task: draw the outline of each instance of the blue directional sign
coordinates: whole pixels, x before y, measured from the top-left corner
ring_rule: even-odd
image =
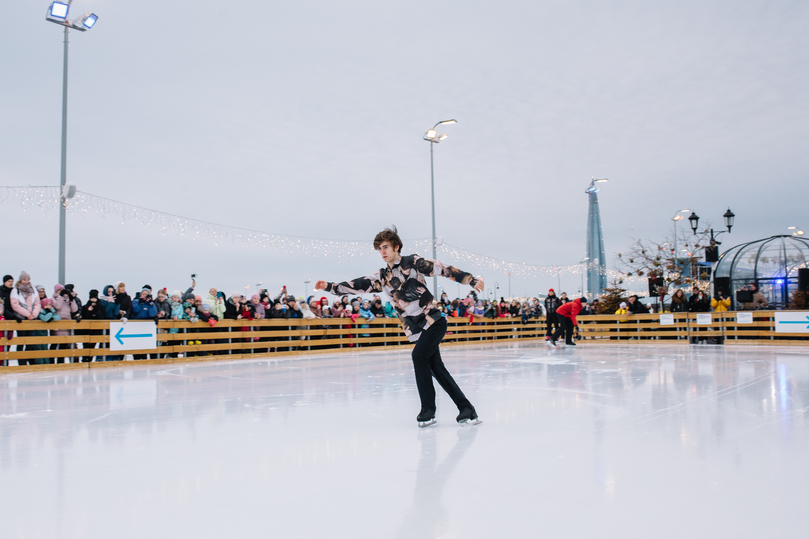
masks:
[[[154,321],[150,321],[136,322],[132,321],[125,324],[121,322],[110,322],[110,351],[151,350],[156,349],[156,325]]]
[[[775,329],[776,333],[809,333],[809,312],[794,311],[790,312],[775,312]]]

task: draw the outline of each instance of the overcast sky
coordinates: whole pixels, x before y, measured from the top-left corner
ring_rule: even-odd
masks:
[[[380,228],[396,223],[404,239],[430,237],[430,147],[421,137],[437,121],[454,117],[459,123],[445,127],[450,138],[435,147],[437,233],[449,243],[496,258],[536,264],[575,264],[585,256],[587,186],[592,176],[610,178],[599,195],[607,257],[610,261],[635,238],[661,239],[672,230],[671,215],[688,207],[719,229],[728,206],[737,215],[733,234],[723,236],[723,247],[786,232],[788,226],[809,227],[805,206],[809,196],[809,3],[775,1],[587,2],[371,1],[227,2],[74,0],[71,15],[93,10],[100,18],[92,31],[70,34],[68,181],[85,192],[188,217],[275,233],[339,239],[371,239]],[[143,285],[183,287],[192,271],[200,274],[199,286],[232,290],[260,281],[273,291],[285,283],[302,295],[304,279],[347,279],[372,272],[381,265],[372,255],[349,263],[190,239],[134,223],[122,225],[93,213],[68,219],[67,278],[83,292],[123,279],[131,292]],[[63,33],[43,18],[49,2],[4,2],[0,53],[0,185],[59,185]],[[30,272],[34,281],[51,287],[57,280],[58,213],[0,205],[0,222],[4,231],[2,273]],[[558,284],[555,277],[512,279],[513,295],[536,294]],[[500,284],[500,295],[508,295],[506,274],[449,261]],[[561,287],[573,295],[580,286],[579,276],[565,276]]]

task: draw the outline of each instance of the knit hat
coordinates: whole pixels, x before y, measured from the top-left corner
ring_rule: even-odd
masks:
[[[66,284],[64,288],[72,292],[73,290],[74,292],[74,285],[72,284]]]
[[[150,294],[152,293],[152,289],[150,287],[146,286],[147,287],[143,287],[141,291],[142,292],[146,291],[149,295]]]
[[[550,288],[548,293],[550,294],[551,293],[555,293],[553,288]]]
[[[205,311],[210,311],[210,305],[206,303],[203,303],[201,307],[202,310]]]
[[[3,283],[4,283],[9,280],[12,280],[13,282],[13,276],[9,275],[5,275],[3,278]]]
[[[37,285],[36,284],[35,289],[39,291],[40,290],[44,291],[45,289],[45,287],[41,285]]]
[[[49,298],[45,298],[40,301],[42,308],[50,306],[52,304],[52,300]]]
[[[147,285],[143,285],[142,290],[144,289],[148,289],[151,293],[152,289],[152,287],[150,285],[146,284]]]
[[[587,303],[587,299],[586,297],[582,297],[581,296],[580,301],[582,304],[586,304]]]
[[[620,308],[622,309],[626,309],[627,307],[627,306],[626,302],[621,302],[620,304]]]
[[[57,293],[65,288],[64,286],[60,284],[56,284],[54,287],[54,292]]]
[[[89,298],[95,298],[97,299],[99,295],[99,291],[96,289],[91,289],[89,293]]]
[[[260,299],[261,299],[259,295],[258,294],[254,294],[251,296],[251,300]]]
[[[176,289],[171,292],[171,297],[175,296],[179,296],[182,297],[182,293],[180,290],[176,290]]]
[[[23,271],[22,271],[20,275],[19,280],[28,279],[30,279],[30,275],[27,272]]]

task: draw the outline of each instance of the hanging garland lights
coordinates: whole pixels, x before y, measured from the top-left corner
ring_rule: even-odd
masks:
[[[340,260],[350,260],[375,253],[367,240],[341,240],[277,234],[194,219],[158,211],[94,195],[77,190],[74,197],[65,201],[68,214],[85,216],[98,213],[104,218],[118,219],[122,225],[134,223],[156,228],[164,235],[171,233],[194,239],[208,239],[216,245],[226,242],[261,249],[270,249],[288,254],[301,253],[315,257],[320,256]],[[476,253],[444,242],[438,247],[442,258],[465,268],[486,271],[499,271],[522,277],[550,277],[579,275],[594,267],[596,263],[564,265],[535,265],[499,259]],[[47,211],[57,209],[60,202],[60,188],[53,186],[17,186],[13,187],[0,187],[0,204],[17,204],[25,211],[35,208]],[[406,239],[409,251],[426,252],[430,250],[431,238]],[[623,280],[627,284],[646,282],[641,279],[628,279],[615,270],[606,270],[607,277],[612,280]]]

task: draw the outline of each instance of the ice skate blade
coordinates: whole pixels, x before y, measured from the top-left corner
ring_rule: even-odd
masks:
[[[482,423],[482,420],[478,418],[474,418],[476,419],[465,419],[458,422],[461,426],[467,426],[478,425]]]
[[[434,419],[429,420],[431,421],[419,422],[418,423],[419,428],[425,428],[430,426],[436,424],[436,420]]]

